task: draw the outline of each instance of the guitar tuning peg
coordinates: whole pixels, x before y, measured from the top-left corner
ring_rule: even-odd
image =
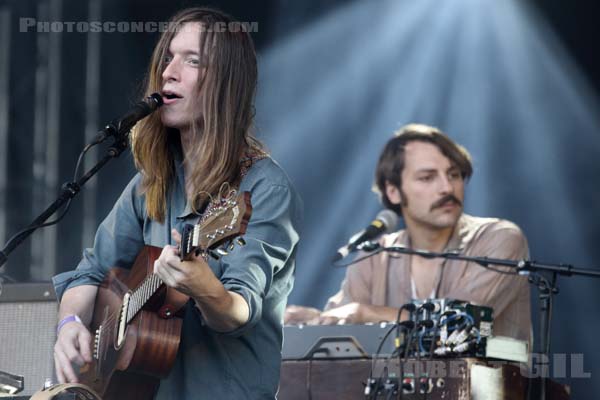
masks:
[[[220,259],[220,255],[218,254],[214,251],[210,250],[209,252],[208,250],[208,254],[210,255],[210,257],[217,261]]]
[[[241,246],[245,246],[246,245],[246,241],[241,237],[238,237],[236,240],[237,244]]]
[[[219,249],[216,249],[216,251],[220,256],[224,256],[228,255],[228,254],[227,250],[221,248],[217,248]]]
[[[231,241],[228,245],[228,251],[233,251],[235,247],[235,244],[232,242]]]

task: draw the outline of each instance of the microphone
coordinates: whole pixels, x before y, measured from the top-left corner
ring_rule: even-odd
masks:
[[[137,122],[153,112],[159,107],[163,105],[163,99],[159,93],[153,93],[145,99],[137,103],[121,117],[111,122],[101,131],[97,135],[94,141],[95,144],[101,143],[110,136],[119,136],[129,131]]]
[[[367,228],[357,233],[351,237],[347,245],[339,248],[332,261],[335,262],[345,257],[356,249],[361,244],[374,239],[384,233],[392,233],[396,228],[399,218],[397,214],[390,210],[383,210],[377,214],[376,218],[371,222]]]

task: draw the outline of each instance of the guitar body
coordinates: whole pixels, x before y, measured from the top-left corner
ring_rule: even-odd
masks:
[[[160,256],[161,248],[146,246],[138,255],[131,271],[120,268],[112,268],[97,292],[91,331],[94,338],[92,345],[93,361],[83,366],[80,371],[81,382],[89,386],[106,400],[131,398],[140,399],[152,399],[158,387],[160,379],[167,376],[175,360],[179,344],[182,324],[182,319],[177,313],[187,301],[188,297],[162,285],[130,322],[126,324],[121,317],[125,296],[139,286],[147,276],[152,274],[154,261]],[[122,326],[126,326],[120,340],[118,333]]]
[[[171,288],[167,288],[157,275],[153,274],[154,262],[162,252],[161,248],[146,246],[138,255],[131,270],[116,268],[111,269],[100,287],[96,298],[91,329],[94,339],[92,345],[93,361],[84,365],[79,372],[81,382],[91,388],[105,400],[129,399],[152,400],[161,380],[167,376],[176,358],[181,336],[183,307],[189,301],[189,297]],[[185,224],[179,249],[180,261],[189,261],[198,255],[215,257],[213,250],[219,246],[231,249],[233,238],[244,234],[252,211],[249,192],[230,191],[227,197],[221,197],[202,223],[195,225]],[[243,238],[237,237],[238,245],[244,245]],[[226,254],[225,248],[219,248],[221,254]]]

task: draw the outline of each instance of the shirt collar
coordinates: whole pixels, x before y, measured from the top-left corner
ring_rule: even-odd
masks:
[[[443,252],[459,252],[464,249],[469,238],[468,238],[470,230],[469,229],[468,222],[471,217],[463,213],[458,220],[448,243]],[[408,231],[405,229],[394,234],[390,235],[390,241],[388,245],[396,244],[405,247],[409,247],[409,238]]]

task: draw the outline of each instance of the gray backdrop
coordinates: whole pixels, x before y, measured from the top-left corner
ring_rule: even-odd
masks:
[[[296,285],[289,302],[320,307],[337,289],[345,271],[329,266],[331,255],[354,232],[364,227],[380,209],[376,196],[370,191],[374,166],[382,146],[398,127],[414,121],[438,126],[471,151],[476,169],[467,191],[466,211],[475,215],[504,217],[517,223],[528,236],[532,257],[538,261],[561,262],[598,269],[600,192],[596,187],[600,166],[597,47],[594,43],[598,28],[592,28],[593,8],[577,1],[567,6],[558,1],[462,0],[447,2],[420,0],[293,2],[289,0],[262,0],[251,4],[231,0],[211,3],[247,22],[258,22],[258,32],[252,33],[259,49],[260,81],[257,102],[257,132],[292,178],[305,202],[305,216],[301,248],[298,256]],[[176,9],[196,2],[67,0],[23,1],[0,1],[0,244],[31,221],[56,195],[61,183],[70,179],[80,149],[104,123],[124,112],[139,96],[140,86],[157,33],[125,33],[42,32],[33,27],[22,29],[28,17],[41,21],[165,21]],[[88,186],[59,225],[37,233],[9,257],[7,280],[42,281],[76,265],[83,246],[90,246],[95,229],[134,172],[130,155],[124,155],[103,170]],[[559,279],[560,293],[556,299],[552,332],[552,350],[578,362],[571,354],[583,354],[583,370],[592,377],[574,377],[578,372],[566,365],[575,400],[589,398],[600,386],[594,378],[600,373],[598,352],[593,350],[595,333],[599,326],[597,280],[566,276]],[[100,153],[89,156],[88,167]],[[536,289],[531,303],[537,308]]]

